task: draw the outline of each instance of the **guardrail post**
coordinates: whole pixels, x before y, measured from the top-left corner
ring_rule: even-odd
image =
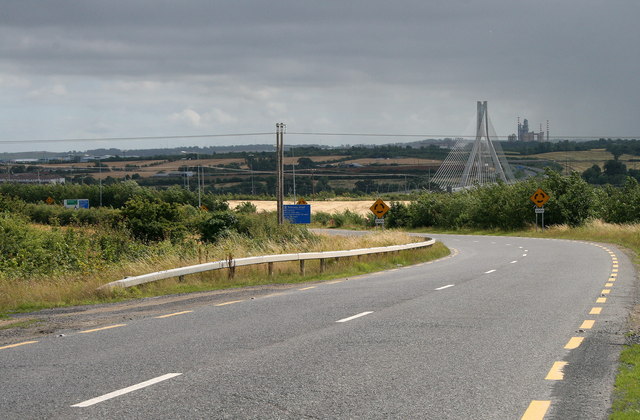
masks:
[[[305,260],[300,260],[300,275],[303,276],[305,275]]]
[[[227,259],[228,273],[228,277],[230,280],[234,278],[235,274],[235,264],[232,255],[230,254]]]
[[[180,282],[184,282],[184,275],[180,275],[179,277],[178,275],[178,281]]]
[[[326,259],[320,259],[320,273],[324,273],[324,272],[326,268]]]
[[[274,264],[273,262],[269,262],[268,265],[268,274],[270,277],[273,276],[274,272],[273,266],[274,268]]]

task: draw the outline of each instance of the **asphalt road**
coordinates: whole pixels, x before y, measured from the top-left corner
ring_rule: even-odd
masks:
[[[578,242],[537,239],[435,235],[454,250],[453,256],[430,263],[338,281],[310,284],[253,299],[223,301],[223,294],[207,305],[103,327],[97,330],[72,330],[0,348],[0,417],[8,419],[51,418],[69,419],[294,418],[510,419],[515,418],[605,418],[609,407],[618,354],[624,341],[625,321],[634,297],[634,270],[626,255],[615,247]]]

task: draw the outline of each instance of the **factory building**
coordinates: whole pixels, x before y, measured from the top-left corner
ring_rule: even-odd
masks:
[[[508,137],[508,141],[513,142],[543,142],[549,139],[549,122],[547,119],[547,130],[546,135],[542,128],[542,123],[540,126],[540,132],[529,131],[529,124],[528,119],[525,118],[521,124],[518,116],[517,130],[517,134],[513,134]]]

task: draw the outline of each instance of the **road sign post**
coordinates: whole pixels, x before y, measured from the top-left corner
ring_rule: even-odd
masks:
[[[541,230],[544,231],[544,207],[539,207],[541,208],[535,207],[534,209],[536,216],[536,230],[537,232],[538,222],[538,214],[542,215],[541,216],[542,221],[541,226]]]
[[[370,207],[370,211],[372,211],[376,217],[375,222],[376,226],[379,225],[384,229],[384,217],[390,208],[382,199],[377,199],[375,203]]]
[[[529,198],[535,205],[534,210],[535,208],[536,220],[536,232],[538,225],[538,214],[541,214],[542,221],[541,226],[542,231],[544,231],[544,205],[550,200],[550,196],[539,187],[538,190]]]

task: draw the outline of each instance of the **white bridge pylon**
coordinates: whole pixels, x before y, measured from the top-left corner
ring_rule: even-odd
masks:
[[[477,101],[477,124],[476,137],[474,141],[458,139],[449,154],[433,177],[432,181],[444,189],[457,189],[501,181],[508,183],[514,182],[515,178],[498,141],[492,141],[491,137],[496,137],[490,129],[490,124],[487,109],[487,102]]]

